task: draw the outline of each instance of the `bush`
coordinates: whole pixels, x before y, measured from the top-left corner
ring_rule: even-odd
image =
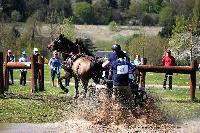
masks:
[[[143,26],[155,26],[153,25],[157,24],[158,20],[158,17],[154,14],[147,14],[143,16],[141,21]]]
[[[15,10],[13,11],[12,11],[11,15],[11,19],[14,21],[20,21],[21,17],[20,12],[16,10]]]
[[[119,30],[119,26],[115,21],[111,21],[113,22],[110,22],[108,26],[110,31],[118,32]]]

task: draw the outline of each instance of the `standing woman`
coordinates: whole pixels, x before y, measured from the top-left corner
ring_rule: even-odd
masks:
[[[52,82],[52,86],[54,86],[54,83],[55,75],[57,75],[57,87],[59,87],[59,83],[60,73],[60,64],[61,66],[59,58],[58,53],[59,52],[55,51],[53,52],[53,56],[49,61],[49,65],[51,68],[51,74]]]

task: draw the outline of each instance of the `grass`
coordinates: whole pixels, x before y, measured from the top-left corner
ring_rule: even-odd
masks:
[[[190,94],[189,89],[177,88],[176,88],[172,91],[168,90],[164,90],[160,89],[150,88],[148,91],[154,96],[158,98],[160,102],[158,104],[160,108],[164,114],[167,118],[176,119],[199,119],[200,117],[200,93],[198,90],[196,93],[196,101],[194,102],[193,103],[190,99]]]
[[[30,81],[28,82],[26,86],[20,86],[18,80],[16,80],[14,85],[10,86],[8,92],[6,92],[6,97],[0,99],[0,122],[11,122],[20,123],[24,122],[25,123],[29,122],[34,123],[49,122],[53,122],[63,120],[66,118],[66,113],[73,113],[72,97],[74,94],[74,86],[70,86],[70,91],[67,95],[59,88],[51,86],[50,82],[46,81],[51,81],[50,74],[50,70],[49,66],[45,65],[45,91],[34,94],[31,93]],[[200,118],[200,92],[196,90],[196,98],[197,98],[196,102],[191,102],[190,97],[189,86],[189,75],[181,74],[173,74],[173,84],[180,86],[187,86],[188,84],[188,89],[178,88],[174,88],[172,92],[168,90],[164,91],[160,88],[151,88],[147,89],[147,93],[148,92],[159,99],[158,105],[162,111],[164,115],[170,118],[177,119]],[[161,85],[163,81],[164,74],[156,73],[147,73],[146,78],[146,84],[154,84]],[[14,70],[14,78],[19,80],[19,70]],[[29,70],[27,77],[29,81],[30,79],[30,72]],[[197,74],[197,84],[199,81],[199,74]],[[65,73],[61,68],[61,74]]]
[[[10,86],[9,90],[6,93],[6,97],[0,99],[0,122],[18,123],[27,122],[35,123],[48,122],[55,122],[61,120],[63,120],[65,114],[64,110],[69,112],[72,110],[73,106],[71,106],[71,102],[73,93],[75,93],[71,90],[74,90],[72,86],[69,94],[64,93],[62,90],[56,87],[51,87],[51,85],[49,84],[45,84],[45,91],[34,94],[30,94],[30,87],[28,86],[22,86],[16,85]]]

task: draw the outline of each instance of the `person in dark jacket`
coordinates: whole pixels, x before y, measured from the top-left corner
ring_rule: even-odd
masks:
[[[131,90],[129,86],[129,71],[133,66],[130,62],[130,60],[126,54],[121,50],[121,46],[118,44],[114,44],[111,49],[113,50],[113,52],[108,59],[108,60],[103,63],[102,66],[104,68],[108,66],[110,66],[111,71],[112,70],[113,88],[113,92],[112,97],[116,100],[118,100],[129,104],[132,103],[132,94]]]
[[[11,49],[10,48],[7,52],[8,58],[8,62],[15,62],[15,56],[13,54]],[[11,82],[9,82],[10,85],[14,84],[13,71],[13,69],[9,69],[8,71],[10,75]]]
[[[175,58],[171,55],[171,51],[170,50],[166,50],[165,53],[165,55],[162,59],[163,66],[174,66],[175,64]],[[166,89],[166,86],[167,78],[169,78],[169,89],[172,90],[172,77],[173,73],[169,72],[167,72],[166,74],[165,72],[163,84],[163,89]]]

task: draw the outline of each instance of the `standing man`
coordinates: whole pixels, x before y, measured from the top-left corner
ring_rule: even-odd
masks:
[[[20,69],[20,85],[24,84],[23,85],[25,86],[26,82],[26,79],[27,69]],[[26,51],[24,51],[26,50],[22,51],[22,56],[19,60],[19,62],[29,62],[29,59],[26,55]],[[23,82],[24,83],[22,83],[22,82]]]
[[[7,52],[8,58],[8,62],[15,62],[15,57],[12,53],[12,51],[10,48]],[[10,73],[11,84],[10,82],[8,83],[12,85],[13,83],[14,85],[13,73],[13,69],[9,69],[8,72],[9,73]]]
[[[55,51],[53,52],[53,56],[49,61],[49,65],[51,68],[51,74],[52,82],[52,86],[54,86],[54,80],[56,74],[57,76],[57,87],[59,87],[59,83],[60,73],[59,68],[60,70],[60,64],[61,66],[57,51]]]
[[[171,51],[170,50],[166,50],[164,54],[166,55],[162,58],[163,67],[164,66],[174,66],[175,64],[175,58],[171,55]],[[169,90],[172,90],[172,77],[173,73],[171,72],[167,72],[166,74],[165,72],[163,84],[163,89],[166,89],[166,84],[168,76],[169,78]]]
[[[102,66],[104,68],[108,66],[110,66],[110,68],[112,71],[113,87],[113,91],[111,90],[112,94],[113,92],[114,99],[116,99],[126,104],[131,104],[132,102],[132,94],[131,90],[129,86],[129,70],[132,64],[131,64],[129,59],[125,53],[121,50],[121,46],[118,44],[114,44],[111,49],[113,50],[113,52],[109,58],[108,59],[108,60],[103,63]]]

